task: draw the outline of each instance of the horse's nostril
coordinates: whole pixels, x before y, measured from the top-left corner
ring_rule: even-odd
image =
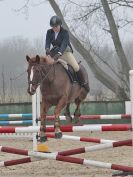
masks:
[[[31,91],[32,92],[36,92],[36,87],[32,85],[30,92]]]

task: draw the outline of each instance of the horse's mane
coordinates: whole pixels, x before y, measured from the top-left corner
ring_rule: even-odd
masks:
[[[40,60],[40,63],[43,64],[48,64],[49,65],[54,64],[54,59],[50,56],[39,56]],[[32,63],[36,63],[36,57],[32,57],[31,60]]]
[[[42,60],[39,60],[43,63],[49,64],[53,64],[54,63],[54,59],[50,56],[41,56],[40,59]]]

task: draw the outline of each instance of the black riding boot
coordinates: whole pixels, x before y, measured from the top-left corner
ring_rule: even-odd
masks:
[[[85,88],[88,93],[90,89],[89,86],[88,81],[85,80],[84,75],[81,69],[80,68],[78,72],[76,72],[77,75],[81,86]]]

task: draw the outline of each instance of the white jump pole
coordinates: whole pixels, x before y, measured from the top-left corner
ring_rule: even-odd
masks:
[[[32,96],[32,115],[33,123],[33,127],[38,126],[38,122],[37,124],[36,119],[38,119],[40,116],[40,87],[38,87],[35,94]],[[37,138],[36,137],[37,133],[33,133],[33,151],[37,151]]]
[[[37,114],[36,107],[36,92],[33,96],[32,94],[32,116],[33,124],[32,122],[33,126],[34,128],[36,125],[36,120],[35,122]],[[37,146],[36,133],[33,133],[33,151],[36,151],[37,150]]]
[[[130,70],[129,72],[130,86],[130,94],[131,108],[131,118],[132,132],[132,145],[133,143],[133,70]]]
[[[40,91],[40,85],[37,89],[36,93],[37,97],[37,103],[36,101],[37,105],[37,119],[41,118],[40,117],[40,101],[41,103],[40,96],[41,96]],[[40,122],[39,120],[37,124],[39,127],[41,123]]]

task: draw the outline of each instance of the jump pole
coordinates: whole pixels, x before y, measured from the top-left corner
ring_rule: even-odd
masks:
[[[8,125],[26,125],[24,124],[28,125],[32,125],[32,120],[21,120],[23,121],[19,120],[20,121],[0,121],[0,125],[4,126],[2,125],[6,126],[5,125],[7,126]]]
[[[129,73],[130,87],[130,94],[131,108],[131,120],[132,134],[132,145],[133,143],[133,70],[130,70]]]
[[[129,147],[132,143],[132,140],[130,139],[128,140],[116,141],[116,142],[101,144],[97,145],[89,146],[78,148],[67,150],[59,152],[58,151],[58,155],[68,156],[72,155],[79,154],[87,152],[91,152],[94,151],[107,149],[112,148],[124,146],[128,146],[129,144]]]
[[[116,141],[114,140],[110,140],[97,138],[87,137],[82,137],[70,135],[65,135],[63,134],[61,138],[62,139],[69,140],[78,141],[85,142],[89,142],[101,144],[102,142],[102,144],[107,143],[111,143]],[[46,133],[46,136],[49,138],[55,138],[55,134]]]
[[[118,119],[131,119],[131,114],[114,114],[110,115],[81,115],[80,118],[82,120],[97,119],[115,119],[113,120]],[[26,119],[31,120],[32,118],[32,114],[30,113],[26,113],[22,114],[0,114],[0,120],[1,120],[5,119],[4,120],[8,119],[13,120],[11,119],[22,120],[28,120]],[[49,121],[55,120],[55,116],[53,115],[48,115],[47,118],[47,120],[51,120]],[[60,120],[66,120],[66,116],[62,115],[59,116]],[[70,115],[72,116],[73,119],[74,117],[74,115]]]
[[[26,158],[16,159],[12,160],[0,161],[0,167],[3,167],[17,165],[31,162],[39,161],[42,159],[38,158],[38,159],[30,157],[24,157]]]
[[[0,114],[0,118],[31,118],[32,116],[32,114],[30,113],[25,113],[23,114]]]
[[[94,138],[90,137],[83,137],[68,135],[64,135],[64,133],[61,139],[71,140],[75,141],[88,142],[96,143],[100,144],[104,144],[117,142],[118,144],[118,141],[121,142],[118,140],[116,141],[117,140],[112,140],[104,139],[96,138],[92,137]],[[52,134],[46,133],[47,137],[50,138],[55,138],[55,134]],[[132,142],[131,141],[133,140],[130,139],[130,143],[128,143],[126,144],[125,142],[125,146],[132,146]]]
[[[33,96],[32,94],[32,115],[33,123],[33,127],[37,126],[36,121],[35,121],[37,117],[37,95],[36,92]],[[36,134],[34,131],[33,136],[33,151],[37,151],[37,145]]]
[[[119,114],[113,115],[114,114],[110,115],[82,115],[80,116],[80,120],[89,120],[102,119],[106,119],[104,120],[109,119],[113,119],[111,120],[120,119],[130,119],[131,117],[131,115],[129,114]],[[49,115],[51,116],[47,116],[47,120],[50,120],[51,121],[55,119],[55,116],[53,115]],[[62,115],[58,117],[61,119],[59,120],[66,120],[66,116]],[[74,118],[74,115],[72,115],[72,118]]]
[[[67,156],[59,155],[58,152],[52,153],[44,153],[32,151],[24,150],[20,149],[16,149],[12,148],[12,154],[14,150],[15,155],[16,154],[23,155],[31,157],[35,157],[42,158],[52,159],[58,161],[70,162],[71,163],[79,164],[87,166],[91,166],[105,168],[109,169],[118,170],[129,172],[133,172],[133,167],[132,167],[121,165],[114,164],[110,163],[106,163],[99,161],[90,160],[79,158]],[[7,152],[11,153],[9,149],[7,149],[6,152],[9,151]],[[4,148],[1,147],[2,151],[4,152]]]
[[[60,128],[62,132],[72,132],[93,131],[131,131],[132,128],[130,124],[119,124],[115,125],[109,124],[110,125],[106,124],[108,125],[91,125],[75,126],[70,126],[72,125],[66,126],[61,126]],[[28,127],[0,127],[0,133],[38,133],[40,130],[40,126],[34,126],[36,127],[30,126]],[[52,126],[47,126],[46,128],[46,132],[54,132],[55,130],[56,129]]]

